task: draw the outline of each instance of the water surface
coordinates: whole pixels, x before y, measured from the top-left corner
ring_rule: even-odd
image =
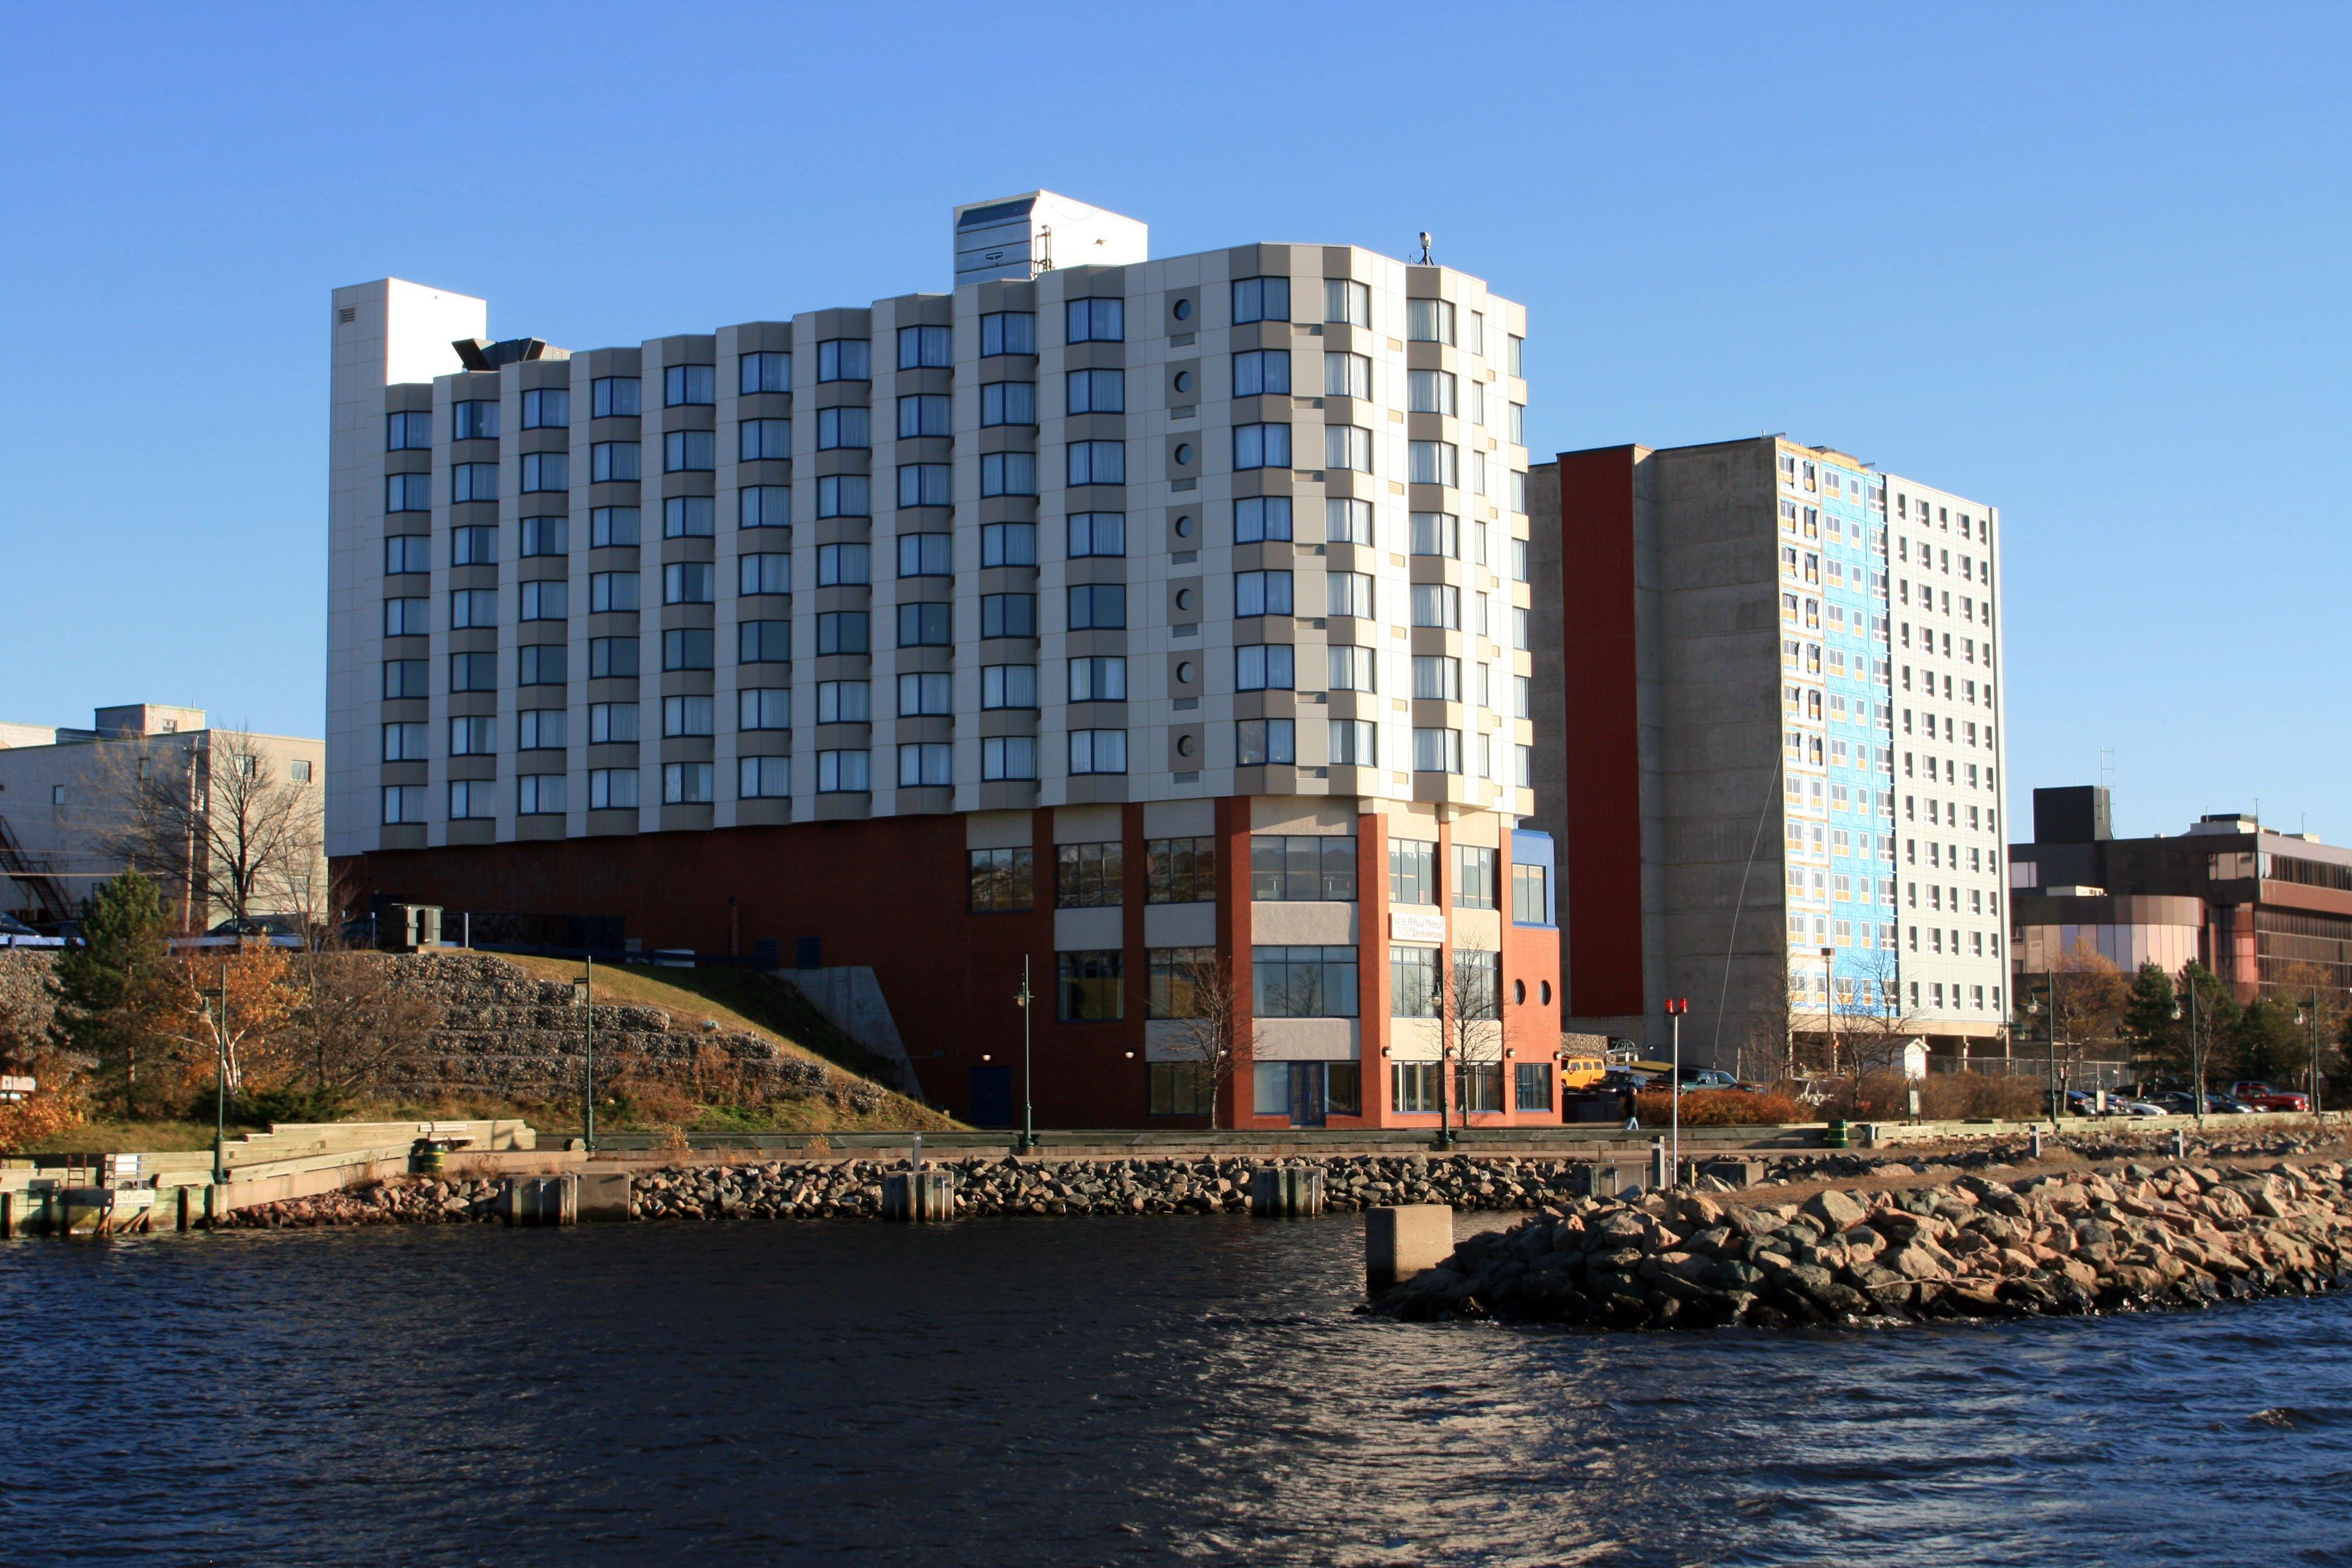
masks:
[[[1,1563],[499,1564],[1685,1563],[2352,1563],[2352,1300],[2277,1301],[2188,1314],[1845,1333],[1605,1336],[1478,1325],[1404,1325],[1359,1317],[1361,1217],[1299,1223],[1206,1218],[992,1220],[931,1228],[751,1222],[520,1231],[455,1226],[0,1245]]]

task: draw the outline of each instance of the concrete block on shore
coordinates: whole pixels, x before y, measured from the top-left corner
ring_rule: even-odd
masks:
[[[1253,1215],[1259,1217],[1312,1217],[1325,1212],[1325,1176],[1321,1168],[1288,1166],[1260,1169],[1252,1173],[1249,1207]]]
[[[1429,1270],[1446,1259],[1454,1250],[1452,1206],[1444,1205],[1410,1205],[1368,1210],[1366,1216],[1366,1276],[1368,1291],[1375,1295]]]
[[[499,1202],[503,1219],[509,1226],[566,1226],[575,1223],[577,1213],[577,1180],[571,1175],[511,1177],[503,1182]]]
[[[583,1223],[625,1221],[631,1218],[631,1177],[626,1172],[584,1171],[576,1174],[576,1218]]]

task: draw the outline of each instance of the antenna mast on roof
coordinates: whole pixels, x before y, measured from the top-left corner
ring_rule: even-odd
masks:
[[[1039,256],[1034,264],[1034,271],[1037,275],[1054,270],[1053,249],[1053,231],[1050,226],[1041,226],[1038,231],[1038,241]]]
[[[1420,231],[1418,237],[1421,251],[1418,265],[1434,265],[1432,250],[1432,236],[1429,231]]]

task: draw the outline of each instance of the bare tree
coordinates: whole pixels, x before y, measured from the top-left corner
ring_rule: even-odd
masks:
[[[1838,1047],[1842,1048],[1843,1075],[1852,1079],[1858,1100],[1864,1079],[1876,1074],[1899,1071],[1906,1047],[1920,1036],[1920,1016],[1904,1002],[1897,955],[1892,950],[1875,950],[1849,960],[1834,979],[1829,1018]]]
[[[1171,1050],[1175,1060],[1193,1067],[1205,1090],[1210,1129],[1219,1128],[1219,1109],[1228,1085],[1234,1081],[1243,1062],[1255,1057],[1260,1032],[1253,1011],[1236,984],[1230,963],[1212,948],[1198,948],[1169,968],[1163,978],[1155,977],[1166,994],[1152,996],[1152,1012],[1172,1026],[1161,1032],[1163,1047]]]
[[[200,928],[217,909],[242,921],[258,912],[295,913],[309,921],[328,898],[323,860],[322,802],[314,782],[283,777],[275,760],[245,731],[214,729],[198,737],[144,738],[111,744],[107,753],[114,812],[99,828],[107,851],[157,880],[185,928]]]
[[[1461,1091],[1457,1096],[1465,1125],[1470,1109],[1470,1076],[1490,1077],[1496,1087],[1496,1096],[1481,1109],[1507,1109],[1508,1087],[1501,1084],[1502,1069],[1513,1035],[1512,1021],[1503,1004],[1500,953],[1474,941],[1458,941],[1451,951],[1451,962],[1437,965],[1432,1000],[1439,1027],[1441,1059],[1441,1111],[1444,1110],[1449,1081],[1459,1078]]]
[[[302,998],[294,1018],[299,1071],[310,1079],[312,1092],[323,1100],[384,1086],[401,1076],[396,1069],[423,1057],[444,1021],[443,1007],[424,991],[397,984],[394,959],[373,952],[326,951],[304,954],[297,963]]]

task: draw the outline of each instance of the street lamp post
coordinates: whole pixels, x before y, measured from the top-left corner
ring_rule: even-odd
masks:
[[[1019,1148],[1024,1153],[1034,1148],[1034,1116],[1032,1088],[1032,1018],[1034,996],[1031,984],[1029,956],[1024,952],[1020,989],[1013,1000],[1022,1012],[1024,1026],[1024,1100],[1023,1130]]]
[[[593,1007],[593,953],[584,954],[584,971],[583,978],[574,983],[574,1003],[583,1008],[583,1128],[585,1147],[592,1154],[595,1148]]]
[[[1672,1044],[1671,1052],[1672,1069],[1671,1100],[1671,1150],[1673,1180],[1679,1184],[1681,1170],[1679,1152],[1679,1102],[1682,1087],[1679,1068],[1679,1037],[1681,1018],[1687,1014],[1688,1004],[1686,998],[1674,998],[1664,1005],[1670,1022]]]
[[[215,1186],[224,1185],[226,1180],[225,1165],[226,1041],[226,972],[225,963],[221,969],[219,985],[209,994],[207,1010],[215,1037],[216,1062],[215,1132],[213,1148],[213,1181]]]
[[[1837,1048],[1834,1029],[1834,980],[1833,976],[1834,947],[1824,946],[1820,949],[1824,966],[1823,1008],[1825,1036],[1830,1053],[1830,1071],[1833,1078],[1837,1072]]]

